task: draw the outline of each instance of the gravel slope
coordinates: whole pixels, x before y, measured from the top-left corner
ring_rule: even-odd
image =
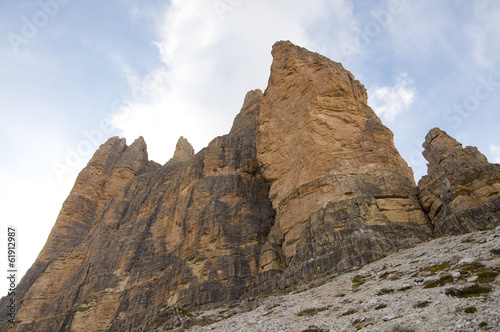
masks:
[[[248,331],[289,331],[293,332],[346,331],[500,331],[500,244],[500,226],[495,229],[457,236],[444,237],[428,241],[411,248],[400,250],[385,258],[367,265],[358,270],[349,272],[329,279],[323,284],[305,291],[297,291],[284,295],[272,295],[247,301],[236,307],[187,314],[177,331],[219,331],[223,332]]]

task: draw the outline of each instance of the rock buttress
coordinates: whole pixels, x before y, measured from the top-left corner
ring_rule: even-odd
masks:
[[[14,325],[4,326],[9,331],[149,331],[163,325],[174,326],[177,313],[194,308],[202,308],[239,299],[247,291],[258,271],[258,264],[261,248],[274,221],[274,211],[268,198],[269,185],[260,172],[256,156],[256,108],[262,98],[262,91],[253,91],[248,94],[241,112],[236,119],[230,134],[215,139],[204,149],[193,157],[188,141],[181,140],[183,154],[177,154],[175,162],[162,166],[148,162],[145,148],[136,148],[136,143],[127,148],[124,140],[112,139],[99,149],[87,167],[83,170],[56,223],[50,239],[31,270],[18,287],[24,292],[18,299],[21,303]]]
[[[424,149],[423,155],[428,160],[428,174],[421,179],[418,186],[422,205],[432,221],[435,236],[463,233],[485,228],[494,227],[500,223],[500,165],[489,163],[484,155],[475,148],[470,146],[463,148],[460,143],[438,128],[434,128],[428,134],[423,145]]]
[[[287,42],[277,42],[272,49],[273,60],[269,82],[259,109],[257,140],[257,155],[265,177],[271,182],[270,198],[278,215],[260,259],[261,282],[269,281],[282,273],[281,285],[285,286],[332,269],[343,270],[380,258],[393,249],[411,244],[430,236],[429,221],[420,207],[412,172],[393,145],[393,136],[367,104],[367,95],[364,87],[340,64]]]

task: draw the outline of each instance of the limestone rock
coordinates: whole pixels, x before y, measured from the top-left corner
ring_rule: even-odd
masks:
[[[47,243],[38,260],[19,285],[18,299],[22,304],[17,314],[16,324],[9,327],[8,331],[103,331],[148,330],[175,319],[178,308],[197,308],[237,300],[245,293],[257,274],[260,249],[274,221],[274,211],[268,198],[269,186],[257,167],[255,138],[256,108],[263,93],[251,92],[230,134],[217,138],[195,156],[187,140],[180,139],[175,157],[180,161],[162,166],[148,162],[145,142],[140,138],[128,148],[123,139],[112,138],[97,151],[87,167],[82,171],[72,192],[66,202]]]
[[[402,249],[380,260],[368,264],[357,270],[327,277],[324,283],[315,286],[310,284],[293,292],[284,294],[280,293],[256,299],[253,307],[249,310],[243,303],[234,309],[227,306],[212,311],[193,312],[191,332],[235,332],[330,331],[410,332],[439,331],[497,331],[500,322],[500,226],[498,229],[430,240],[410,248]],[[488,274],[490,278],[483,278],[479,284],[483,292],[461,297],[445,294],[459,291],[471,284],[466,279]],[[430,274],[440,282],[431,287],[419,281]],[[476,258],[474,264],[464,264],[460,262],[462,257]],[[449,278],[456,273],[460,274],[460,278]]]
[[[224,312],[227,316],[244,309],[257,309],[260,297],[271,291],[304,287],[308,281],[320,283],[331,273],[341,272],[386,256],[393,250],[430,237],[432,224],[438,234],[462,231],[495,224],[498,220],[499,169],[473,148],[463,148],[441,131],[433,130],[427,139],[425,155],[429,162],[429,175],[419,183],[420,202],[411,170],[395,149],[391,133],[369,107],[365,88],[340,64],[287,42],[278,42],[273,48],[273,62],[267,90],[249,91],[228,135],[216,138],[196,154],[186,138],[179,138],[173,158],[163,166],[148,160],[146,144],[141,136],[128,147],[124,139],[113,137],[100,147],[78,177],[73,189],[64,204],[43,250],[16,289],[16,300],[20,305],[14,325],[8,324],[5,315],[0,316],[0,330],[5,331],[155,331],[187,328],[227,317],[218,313],[195,317],[193,313],[225,305],[237,306]],[[394,308],[388,311],[378,299],[365,304],[383,310],[382,314],[396,324],[408,313]],[[410,271],[407,263],[417,258],[406,259],[405,271],[392,271],[395,279],[401,273],[418,276],[420,288],[429,276],[420,276],[417,269]],[[356,273],[356,279],[375,284],[376,273],[365,271]],[[349,316],[360,306],[350,302],[338,312]],[[393,289],[404,292],[415,286],[407,278]],[[341,294],[347,294],[352,282],[346,279],[336,286]],[[374,323],[374,317],[352,318],[360,327]],[[287,312],[285,307],[270,302],[265,310]],[[260,319],[245,321],[244,326],[252,330]],[[327,330],[325,321],[313,328]],[[322,310],[336,310],[328,304],[321,305]],[[0,306],[6,308],[8,298],[2,298]]]
[[[422,205],[432,221],[435,235],[452,234],[467,232],[483,228],[492,227],[500,223],[500,167],[496,164],[490,164],[484,155],[479,152],[476,147],[467,147],[463,148],[461,144],[438,128],[434,128],[428,134],[423,145],[424,149],[423,155],[428,161],[428,174],[419,181],[420,198]]]
[[[379,258],[392,249],[424,239],[430,235],[428,221],[419,204],[412,172],[394,147],[392,133],[383,124],[367,104],[366,89],[340,64],[288,42],[277,42],[272,49],[273,61],[268,85],[259,110],[257,140],[257,155],[265,177],[271,182],[270,198],[276,211],[276,222],[261,255],[260,271],[286,271],[285,284],[307,278],[320,272],[335,268],[342,270]]]
[[[169,163],[185,162],[191,158],[195,155],[194,150],[192,146],[188,141],[188,140],[181,136],[178,141],[176,145],[176,149],[174,153],[174,155],[169,161]]]

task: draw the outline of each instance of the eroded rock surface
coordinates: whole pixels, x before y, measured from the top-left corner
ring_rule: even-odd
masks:
[[[271,182],[270,197],[277,214],[275,224],[261,255],[260,271],[286,271],[282,281],[285,285],[333,268],[343,270],[381,257],[391,250],[427,238],[430,234],[428,221],[419,204],[412,172],[394,147],[392,134],[367,104],[366,89],[340,64],[287,42],[279,42],[274,45],[272,53],[274,58],[269,81],[259,112],[257,149],[264,176]]]
[[[183,139],[179,141],[173,162],[162,167],[148,161],[143,138],[126,147],[124,139],[112,138],[100,148],[80,175],[71,194],[66,201],[52,233],[38,260],[20,284],[18,299],[23,303],[17,314],[16,324],[9,327],[8,331],[104,331],[149,330],[172,319],[179,308],[202,307],[238,299],[245,293],[257,274],[260,250],[274,221],[274,211],[268,198],[268,184],[260,173],[256,157],[255,131],[257,106],[262,96],[261,91],[251,91],[248,96],[230,134],[217,138],[195,156],[189,143]]]
[[[478,151],[476,147],[467,147],[463,148],[461,144],[440,129],[434,128],[428,134],[423,145],[424,149],[423,155],[428,161],[428,174],[419,181],[420,199],[425,210],[428,214],[434,227],[434,234],[438,236],[445,234],[457,234],[495,226],[500,223],[500,165],[489,163],[484,155]]]
[[[418,192],[410,169],[394,147],[392,134],[369,107],[365,88],[340,64],[287,42],[277,42],[273,48],[273,62],[268,86],[264,94],[259,89],[249,92],[229,134],[214,139],[207,147],[195,154],[187,139],[180,137],[173,158],[163,166],[149,160],[142,136],[128,147],[125,140],[114,137],[101,146],[81,173],[63,207],[43,250],[16,290],[16,300],[20,305],[14,325],[0,315],[0,329],[4,331],[151,331],[188,328],[196,323],[204,324],[191,314],[223,305],[251,308],[254,297],[303,286],[307,281],[320,282],[334,273],[345,271],[383,257],[398,248],[408,246],[432,236],[432,226],[436,234],[457,233],[491,226],[498,222],[499,196],[499,166],[490,164],[475,148],[464,148],[437,128],[426,139],[424,154],[429,161],[429,175],[420,182]],[[0,305],[5,309],[9,298],[2,298]]]

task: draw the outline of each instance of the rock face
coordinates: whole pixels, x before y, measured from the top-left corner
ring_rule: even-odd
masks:
[[[178,141],[176,145],[176,149],[175,150],[174,155],[169,161],[170,164],[180,162],[184,162],[188,160],[194,156],[195,155],[194,150],[192,146],[188,141],[188,140],[181,136]]]
[[[102,145],[79,176],[38,258],[16,289],[16,300],[20,305],[14,324],[7,323],[5,315],[0,317],[1,331],[156,331],[194,324],[189,312],[240,302],[276,290],[290,289],[308,281],[346,270],[383,257],[393,250],[429,238],[434,227],[436,234],[462,232],[498,223],[499,169],[471,147],[464,149],[440,130],[432,130],[427,139],[425,154],[429,161],[429,176],[422,180],[417,191],[412,172],[394,147],[392,134],[368,106],[365,88],[338,63],[287,42],[277,42],[273,48],[273,62],[268,86],[264,94],[259,90],[249,91],[228,135],[216,138],[196,154],[186,138],[179,139],[173,158],[163,166],[148,160],[145,141],[141,137],[128,147],[124,139],[112,138]],[[2,298],[0,305],[5,308],[9,299]]]
[[[332,269],[343,270],[381,257],[393,248],[407,245],[430,236],[428,221],[419,204],[412,172],[393,145],[393,136],[367,104],[366,89],[340,64],[287,42],[279,42],[273,46],[273,62],[268,86],[260,108],[257,145],[258,159],[262,166],[264,176],[271,182],[270,197],[277,214],[276,220],[262,254],[260,264],[261,271],[285,272],[284,284],[309,277],[315,273]]]
[[[500,165],[489,163],[484,155],[479,152],[475,147],[462,147],[462,145],[438,128],[433,128],[428,134],[423,145],[424,149],[423,155],[428,161],[428,175],[424,176],[419,182],[420,199],[433,224],[435,235],[452,234],[462,233],[498,225],[500,218]]]
[[[274,221],[274,211],[268,198],[268,184],[260,173],[256,159],[255,137],[256,123],[256,109],[262,96],[260,91],[250,92],[230,134],[217,138],[195,156],[188,142],[181,138],[173,162],[162,167],[148,162],[144,141],[140,139],[127,148],[123,139],[112,138],[98,150],[87,167],[82,172],[71,194],[67,200],[50,238],[36,263],[21,283],[18,297],[23,304],[17,314],[16,323],[8,330],[23,331],[122,331],[132,329],[150,330],[176,315],[176,308],[202,307],[209,304],[227,302],[241,297],[257,274],[260,249]]]

